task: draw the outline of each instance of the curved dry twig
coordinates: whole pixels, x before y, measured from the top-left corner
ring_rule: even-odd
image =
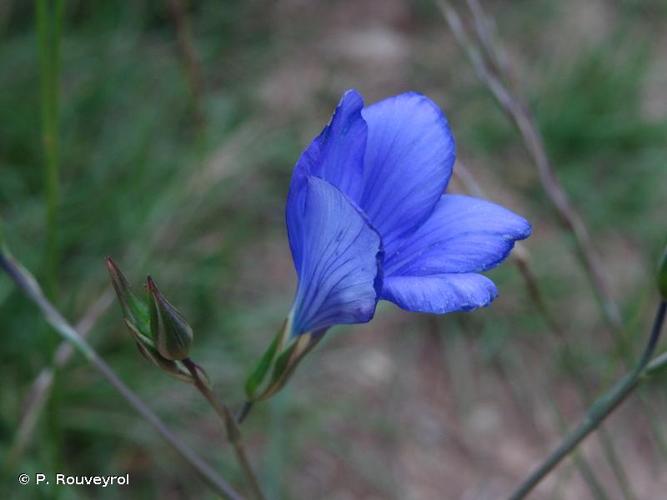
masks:
[[[521,135],[523,142],[537,169],[540,181],[546,195],[551,202],[562,227],[572,234],[576,243],[578,256],[589,277],[597,298],[600,302],[605,320],[617,336],[623,325],[619,309],[612,295],[598,256],[582,218],[569,201],[568,196],[557,177],[546,152],[543,138],[536,125],[533,116],[524,104],[503,82],[504,78],[497,71],[503,71],[503,64],[498,64],[496,70],[487,61],[477,45],[470,39],[456,10],[448,0],[439,0],[438,4],[454,36],[465,51],[479,78],[489,90],[502,110],[509,116]],[[494,44],[490,42],[488,33],[483,33],[480,38],[488,41],[481,43],[482,48],[488,52],[487,57],[492,60],[502,60],[497,54]],[[476,22],[477,29],[484,29],[485,24],[481,19]],[[471,8],[473,16],[478,9]]]

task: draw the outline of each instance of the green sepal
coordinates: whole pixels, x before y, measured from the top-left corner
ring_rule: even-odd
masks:
[[[187,369],[177,362],[163,358],[156,349],[152,348],[149,346],[138,341],[136,344],[139,351],[146,360],[163,371],[183,381],[191,383],[193,382],[192,376]]]
[[[286,334],[287,321],[285,321],[280,331],[278,332],[269,346],[262,356],[257,364],[246,380],[245,387],[246,398],[250,401],[254,401],[257,390],[264,381],[271,367]]]
[[[170,360],[163,357],[161,355],[155,347],[153,341],[141,335],[138,335],[133,331],[135,335],[136,345],[142,357],[161,370],[178,379],[190,383],[195,383],[193,376],[189,369],[185,366],[183,362],[179,361]],[[192,363],[197,373],[197,378],[206,386],[210,388],[211,384],[208,375],[202,367],[196,363]]]
[[[126,278],[114,261],[109,257],[106,261],[107,267],[113,287],[121,307],[123,315],[128,326],[146,336],[150,336],[150,327],[149,310],[147,304],[133,293],[131,288]]]
[[[148,276],[147,285],[150,301],[150,328],[157,350],[164,358],[172,360],[182,360],[188,357],[189,352],[193,339],[193,330],[179,311],[162,295],[152,279]]]
[[[248,402],[253,402],[267,399],[282,389],[304,356],[315,347],[324,334],[324,331],[302,333],[295,337],[291,336],[291,319],[288,318],[267,349],[246,381],[245,390]]]
[[[269,398],[275,394],[283,388],[301,361],[317,344],[322,336],[314,336],[310,333],[305,333],[300,335],[289,345],[285,351],[278,356],[275,362],[270,381],[267,386],[257,400],[264,400]]]

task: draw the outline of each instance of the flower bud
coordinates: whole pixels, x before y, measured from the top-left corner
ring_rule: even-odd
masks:
[[[152,364],[163,371],[183,381],[194,383],[193,375],[182,362],[176,360],[185,357],[164,356],[158,348],[157,342],[161,337],[166,346],[163,351],[181,354],[186,351],[192,339],[192,332],[180,315],[160,294],[152,280],[149,280],[149,292],[151,299],[150,307],[145,302],[134,295],[127,280],[113,260],[108,257],[107,266],[113,286],[122,308],[125,323],[133,337],[141,355]],[[180,340],[177,348],[172,347],[173,341],[164,341],[165,335],[157,335],[152,326],[152,308],[156,308],[155,321],[156,325],[173,325],[168,328],[173,330],[174,312],[182,323],[186,325],[186,348],[181,347],[184,341]],[[203,383],[208,384],[208,377],[200,366],[195,365],[198,377]],[[165,313],[165,309],[169,309],[170,313]]]
[[[193,338],[193,331],[180,312],[163,297],[152,279],[148,276],[147,285],[150,302],[150,327],[157,350],[161,356],[169,360],[181,360],[187,358]]]
[[[657,279],[657,283],[659,292],[663,300],[667,301],[667,246],[664,251],[661,259],[658,266]]]
[[[150,331],[149,328],[149,317],[147,305],[133,294],[127,280],[114,261],[109,256],[106,260],[107,267],[113,287],[119,300],[126,323],[133,333],[148,336]]]

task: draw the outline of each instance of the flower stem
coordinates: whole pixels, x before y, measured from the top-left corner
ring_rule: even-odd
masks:
[[[214,395],[209,385],[200,376],[200,371],[197,366],[189,357],[182,361],[185,366],[190,372],[192,376],[196,387],[209,403],[218,415],[224,425],[227,439],[233,448],[238,462],[251,488],[254,497],[258,500],[264,500],[264,496],[261,489],[255,473],[247,457],[241,438],[241,433],[236,420],[233,414],[227,406]]]
[[[167,428],[160,418],[127,386],[76,329],[70,325],[48,300],[37,282],[29,271],[13,258],[0,239],[0,269],[4,271],[20,290],[39,308],[45,319],[57,333],[66,340],[81,354],[86,358],[95,369],[99,372],[145,421],[149,423],[197,472],[205,481],[213,489],[224,498],[238,500],[242,498],[236,491],[190,448]]]
[[[620,380],[604,395],[593,404],[583,421],[575,428],[547,458],[512,494],[508,499],[512,500],[519,500],[524,498],[567,456],[593,431],[634,391],[641,381],[642,377],[648,370],[650,360],[656,348],[667,312],[667,301],[662,300],[658,307],[650,336],[643,353],[635,368]]]

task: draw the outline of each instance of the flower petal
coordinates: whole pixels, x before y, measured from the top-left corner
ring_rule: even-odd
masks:
[[[388,300],[409,311],[441,314],[459,311],[467,311],[489,305],[497,295],[497,290],[493,282],[483,275],[471,273],[463,273],[459,274],[446,274],[426,276],[398,276],[385,278],[383,285],[382,298]]]
[[[306,176],[314,176],[325,180],[347,195],[353,202],[358,202],[363,188],[363,159],[366,147],[367,133],[367,126],[361,113],[364,104],[362,96],[356,90],[348,90],[343,95],[329,123],[302,154],[295,167],[292,183],[298,182]]]
[[[287,221],[290,239],[295,238],[299,241],[291,241],[292,248],[299,250],[293,256],[299,280],[296,296],[292,310],[292,335],[324,328],[337,324],[367,322],[373,317],[378,298],[380,283],[381,241],[379,235],[372,229],[358,209],[337,189],[330,184],[316,177],[307,177],[302,188],[287,202]]]
[[[362,115],[368,126],[368,136],[364,161],[364,190],[359,203],[373,225],[382,236],[385,249],[389,249],[397,238],[407,235],[429,217],[448,183],[455,158],[455,143],[446,119],[436,104],[425,96],[414,93],[405,93],[379,102],[364,109]]]
[[[347,197],[355,202],[360,198],[363,186],[363,159],[366,145],[367,127],[361,115],[364,100],[356,90],[348,90],[342,97],[329,123],[302,154],[293,171],[288,196],[287,207],[304,202],[296,200],[297,194],[303,190],[308,177],[312,176],[324,179],[344,193]],[[297,223],[289,223],[290,213],[286,214],[288,221],[287,226],[291,250],[296,262],[303,251],[298,246],[301,240],[298,236],[291,234],[292,228],[296,227]],[[298,210],[294,212],[298,218],[303,211]]]
[[[460,195],[443,195],[430,218],[412,234],[400,241],[385,257],[384,275],[403,275],[418,276],[447,273],[461,273],[480,272],[494,267],[507,257],[516,240],[527,238],[531,232],[531,226],[525,219],[498,205],[484,200]]]

